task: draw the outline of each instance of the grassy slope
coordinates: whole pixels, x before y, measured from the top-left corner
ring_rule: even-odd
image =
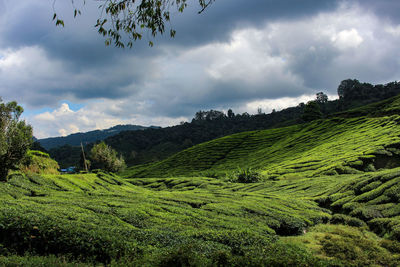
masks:
[[[373,159],[377,153],[385,153],[387,147],[395,147],[400,141],[399,133],[400,129],[400,116],[394,115],[390,117],[362,118],[336,118],[283,128],[268,130],[241,133],[214,140],[183,151],[161,162],[144,166],[134,167],[121,174],[126,177],[158,177],[195,175],[201,171],[224,172],[241,167],[250,167],[259,169],[268,177],[275,177],[283,175],[291,175],[311,177],[320,174],[328,173],[333,174],[349,172],[355,172]],[[353,166],[352,170],[346,166]]]
[[[243,190],[232,185],[208,178],[160,181],[170,190],[156,190],[135,185],[118,177],[101,174],[82,175],[12,176],[9,182],[0,184],[0,242],[8,251],[23,253],[27,251],[43,254],[51,253],[68,254],[88,260],[107,262],[125,255],[137,258],[160,253],[157,251],[189,243],[202,245],[199,252],[204,254],[225,251],[230,253],[234,249],[243,250],[246,246],[269,245],[275,238],[275,232],[283,234],[297,234],[310,225],[329,220],[329,212],[312,201],[305,199],[300,202],[275,194],[269,194],[259,191]]]
[[[298,266],[355,266],[372,265],[395,266],[400,259],[400,190],[399,145],[399,116],[386,117],[338,118],[278,129],[237,134],[202,144],[182,152],[162,162],[128,170],[124,175],[126,179],[102,173],[79,175],[12,175],[7,183],[0,183],[0,265],[48,264],[64,266],[71,261],[111,262],[115,265],[154,265],[167,266],[191,263],[198,266],[216,265],[239,266],[281,265]],[[259,183],[245,184],[228,182],[223,179],[200,177],[199,172],[223,173],[239,167],[248,166],[262,170],[264,176],[272,178]],[[386,108],[391,109],[390,103],[385,102]],[[160,178],[137,178],[140,176]],[[28,252],[34,255],[21,256]]]
[[[335,174],[339,173],[353,172],[358,169],[364,171],[369,163],[376,163],[378,168],[386,167],[382,155],[399,154],[400,140],[400,115],[400,95],[386,100],[342,113],[338,113],[336,117],[326,120],[320,120],[309,123],[274,129],[239,133],[214,140],[195,146],[174,155],[161,162],[133,167],[124,172],[121,176],[128,177],[145,177],[192,176],[203,171],[224,172],[241,167],[250,167],[263,170],[265,175],[271,177],[294,174],[300,176],[313,176],[326,173]]]
[[[372,173],[367,180],[364,174],[359,174],[273,181],[251,184],[228,183],[212,178],[167,178],[123,179],[105,174],[20,176],[16,174],[12,176],[9,182],[0,184],[0,255],[31,252],[35,255],[56,254],[69,260],[108,262],[124,265],[123,261],[128,261],[135,265],[147,264],[156,265],[168,259],[197,261],[200,266],[221,262],[220,255],[234,265],[286,263],[290,261],[297,266],[306,266],[355,263],[365,260],[365,255],[353,255],[351,260],[337,256],[337,252],[321,246],[313,248],[319,256],[315,257],[304,249],[302,243],[315,243],[314,236],[319,236],[320,242],[337,241],[326,240],[327,233],[316,226],[328,222],[362,226],[384,225],[386,237],[397,238],[395,229],[400,224],[395,219],[400,213],[395,207],[396,200],[400,195],[395,193],[400,177],[400,168]],[[367,209],[371,203],[366,202],[366,195],[373,194],[375,199],[388,195],[392,197],[385,207],[391,205],[391,212],[377,218],[388,220],[381,223],[366,218],[359,212],[337,209],[335,202],[347,196],[353,196],[350,190],[363,181],[363,191],[354,191],[355,200],[346,200],[359,203]],[[400,256],[400,251],[392,252],[386,242],[396,242],[373,236],[365,227],[361,236],[365,243],[373,242],[374,248],[384,256],[384,264],[389,265]],[[0,262],[30,262],[31,258],[0,257]],[[276,236],[298,235],[308,230],[308,235],[277,241]],[[387,183],[378,195],[374,193],[376,180]],[[42,259],[33,258],[32,261],[47,262],[55,259],[46,257]],[[369,260],[375,264],[382,259],[374,254]],[[358,236],[347,237],[359,247]],[[349,226],[342,226],[341,231],[353,232]],[[278,250],[281,254],[265,253]],[[392,228],[385,227],[391,221]],[[338,230],[330,230],[334,235]]]

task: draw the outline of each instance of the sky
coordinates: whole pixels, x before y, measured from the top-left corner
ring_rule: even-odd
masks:
[[[226,111],[230,108],[236,113],[247,112],[254,115],[259,107],[266,113],[312,100],[317,92],[323,91],[333,100],[337,94],[337,88],[341,81],[349,78],[376,84],[399,80],[400,74],[400,1],[393,0],[217,0],[204,12],[198,15],[199,7],[197,1],[188,1],[189,5],[183,14],[173,10],[170,24],[177,32],[175,39],[164,35],[153,40],[148,34],[131,49],[123,49],[105,46],[103,37],[98,34],[94,26],[100,15],[99,1],[87,0],[84,6],[82,0],[75,0],[75,5],[81,8],[82,15],[74,19],[71,0],[0,0],[0,96],[5,102],[15,100],[25,108],[24,119],[33,126],[35,137],[65,136],[72,133],[107,128],[119,124],[127,124],[168,126],[191,120],[197,111],[214,109]],[[52,20],[54,11],[65,20],[65,27],[56,27]],[[154,47],[148,47],[148,41],[154,41]]]

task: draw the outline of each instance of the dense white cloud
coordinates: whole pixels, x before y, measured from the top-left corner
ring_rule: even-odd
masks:
[[[356,29],[352,28],[351,30],[345,30],[341,31],[337,34],[334,35],[331,39],[335,46],[339,48],[340,49],[345,50],[351,48],[356,48],[363,42],[363,38],[361,37]]]
[[[373,83],[381,83],[398,80],[400,75],[399,26],[393,21],[374,13],[373,9],[353,1],[343,1],[334,8],[319,10],[306,16],[276,16],[272,19],[264,18],[259,14],[256,23],[238,23],[230,28],[223,38],[204,39],[197,44],[180,38],[166,42],[161,39],[157,48],[140,48],[134,51],[118,50],[106,50],[98,48],[99,38],[92,38],[87,29],[80,31],[78,26],[61,34],[53,30],[40,42],[14,46],[4,45],[4,35],[0,34],[0,75],[0,95],[7,100],[15,99],[25,105],[28,110],[41,107],[53,107],[54,111],[31,116],[28,112],[27,119],[35,127],[35,134],[39,137],[69,134],[73,132],[109,127],[115,124],[128,123],[151,125],[171,125],[183,120],[188,120],[200,109],[223,109],[233,108],[235,112],[246,112],[255,113],[259,106],[266,112],[273,109],[277,110],[309,100],[317,91],[325,91],[332,99],[341,80],[351,78]],[[57,105],[64,99],[84,105],[81,109],[74,111],[67,104]],[[230,5],[222,0],[221,5]],[[57,39],[62,35],[64,42]],[[245,20],[251,21],[250,15]]]
[[[252,114],[256,114],[256,113],[260,107],[263,113],[269,113],[274,110],[278,111],[289,107],[293,107],[298,105],[301,103],[307,103],[308,101],[315,100],[316,96],[314,93],[310,95],[302,95],[298,97],[286,97],[275,99],[262,99],[254,101],[249,102],[238,110],[240,113],[245,112]],[[328,100],[333,100],[338,99],[338,95],[328,95]]]
[[[120,124],[132,124],[148,126],[154,125],[165,126],[175,125],[187,118],[181,117],[173,118],[158,116],[152,117],[131,115],[133,116],[122,117],[109,115],[116,111],[120,111],[115,101],[104,100],[91,103],[84,107],[75,111],[71,109],[67,103],[63,103],[57,108],[50,112],[49,111],[34,115],[24,118],[34,126],[34,135],[38,138],[43,138],[51,136],[65,136],[72,133],[80,132],[84,132],[97,129],[105,129]]]

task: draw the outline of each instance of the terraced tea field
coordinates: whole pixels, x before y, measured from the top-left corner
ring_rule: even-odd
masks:
[[[122,174],[125,177],[157,177],[180,176],[192,176],[199,172],[213,173],[220,176],[239,167],[244,168],[249,167],[260,170],[266,178],[273,178],[289,176],[308,177],[326,174],[332,175],[365,171],[369,168],[378,169],[387,167],[386,165],[400,166],[399,148],[400,144],[400,116],[395,115],[388,117],[380,117],[370,118],[366,117],[345,119],[339,118],[316,121],[311,123],[276,129],[241,133],[214,140],[183,151],[163,161],[145,166],[134,167]]]
[[[309,178],[248,184],[229,183],[213,178],[172,178],[124,179],[103,173],[80,175],[48,175],[24,177],[20,175],[13,175],[9,182],[0,184],[0,237],[2,253],[0,263],[50,262],[60,264],[73,261],[111,263],[115,265],[162,265],[171,261],[188,261],[200,265],[226,264],[240,266],[250,264],[261,265],[266,263],[280,264],[290,261],[297,266],[348,264],[348,259],[336,258],[323,249],[305,249],[303,243],[279,237],[294,236],[305,238],[319,229],[313,227],[330,222],[351,225],[342,227],[348,232],[351,226],[361,227],[363,241],[370,242],[385,256],[385,263],[393,264],[400,255],[400,251],[392,252],[387,246],[399,239],[397,230],[399,211],[395,209],[400,168],[388,171],[376,172],[367,179],[362,175],[323,176],[318,179]],[[344,195],[349,203],[359,203],[354,210],[337,208]],[[389,211],[367,216],[361,211],[372,209],[376,210],[380,207]],[[379,194],[375,193],[377,181],[383,181]],[[352,262],[361,261],[365,255],[356,255]],[[368,226],[383,238],[375,236],[368,231]],[[366,196],[375,195],[373,204]],[[387,196],[391,198],[383,202],[376,201]],[[350,191],[356,184],[359,191]],[[59,258],[53,258],[48,254],[55,254]],[[271,250],[278,254],[266,253]]]
[[[398,98],[393,99],[329,119],[284,128],[236,134],[195,146],[158,163],[131,168],[119,175],[101,172],[71,175],[42,174],[28,175],[16,172],[10,176],[8,182],[0,183],[0,266],[77,266],[84,265],[131,266],[397,266],[400,261],[400,117],[394,112]],[[380,108],[389,113],[370,113]],[[355,118],[355,114],[369,115]]]

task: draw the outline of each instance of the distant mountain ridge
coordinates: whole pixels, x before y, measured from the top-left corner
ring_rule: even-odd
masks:
[[[124,131],[133,131],[149,129],[149,128],[156,129],[161,128],[157,126],[152,126],[148,127],[137,125],[117,125],[110,128],[102,130],[95,130],[83,133],[76,133],[63,137],[55,137],[40,139],[38,141],[44,148],[48,150],[53,148],[62,146],[67,145],[74,146],[78,146],[82,143],[85,144],[91,143],[102,140],[120,133]]]

